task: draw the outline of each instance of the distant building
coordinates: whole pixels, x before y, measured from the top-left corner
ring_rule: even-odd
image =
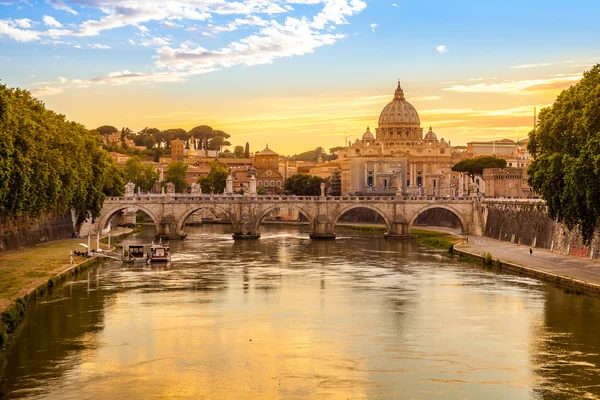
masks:
[[[483,141],[475,141],[467,143],[466,153],[471,157],[484,156],[494,156],[507,159],[515,156],[516,152],[516,144],[513,140],[507,139],[501,139],[503,140]]]
[[[171,162],[182,162],[184,161],[185,151],[185,142],[179,139],[176,139],[171,141]]]
[[[101,135],[103,143],[107,146],[113,146],[113,145],[121,143],[121,133],[120,131],[116,131],[108,134]]]
[[[130,158],[130,156],[114,152],[109,152],[109,154],[117,164],[121,166],[125,164]]]
[[[525,168],[489,168],[483,170],[483,178],[485,181],[485,197],[530,198],[533,194],[527,182],[527,172]]]
[[[341,173],[341,194],[397,194],[426,196],[440,196],[446,193],[453,195],[457,187],[451,187],[451,168],[460,158],[455,157],[451,144],[442,138],[438,139],[432,128],[424,135],[419,116],[416,110],[405,98],[403,90],[399,82],[393,98],[383,109],[380,115],[378,127],[374,135],[368,127],[362,138],[352,143],[337,152]]]
[[[254,167],[256,171],[256,176],[257,188],[264,188],[268,194],[274,194],[283,192],[284,178],[279,169],[279,155],[270,149],[267,146],[262,152],[255,153],[254,158]]]

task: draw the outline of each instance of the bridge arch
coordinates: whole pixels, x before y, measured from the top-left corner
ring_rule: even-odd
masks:
[[[258,230],[261,223],[264,218],[269,214],[277,209],[284,208],[293,208],[298,211],[305,216],[308,220],[310,225],[312,226],[314,219],[314,215],[313,215],[301,206],[294,204],[290,204],[285,203],[281,204],[270,204],[262,209],[258,214],[254,223],[255,230]]]
[[[426,211],[433,209],[444,209],[450,212],[457,217],[460,223],[462,232],[466,234],[468,231],[468,226],[467,222],[461,212],[453,207],[447,205],[441,204],[431,204],[433,205],[428,205],[418,210],[414,214],[410,219],[408,226],[409,233],[412,228],[414,223],[419,216]]]
[[[220,214],[224,214],[231,218],[230,210],[224,207],[215,205],[205,206],[207,205],[198,205],[200,206],[195,206],[184,212],[177,223],[177,232],[182,232],[184,227],[187,219],[195,212],[202,210],[206,210],[210,212],[217,217]]]
[[[103,211],[99,219],[98,225],[100,230],[103,230],[112,218],[118,213],[123,211],[127,209],[134,209],[137,211],[142,211],[150,217],[155,225],[157,233],[158,231],[159,233],[160,219],[149,209],[143,206],[135,205],[128,205],[126,206],[117,206],[112,208],[105,212]]]
[[[344,208],[336,215],[332,221],[333,227],[335,227],[342,216],[349,211],[362,208],[369,209],[377,213],[384,221],[386,225],[387,232],[391,231],[392,221],[388,215],[384,211],[377,207],[371,205],[360,203],[356,203],[358,204],[353,204]]]

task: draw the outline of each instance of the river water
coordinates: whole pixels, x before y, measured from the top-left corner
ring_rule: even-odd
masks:
[[[568,293],[537,280],[514,275],[491,272],[410,243],[384,240],[380,234],[340,230],[336,241],[310,241],[307,229],[294,227],[262,227],[263,237],[258,241],[233,242],[226,226],[187,227],[188,239],[171,243],[174,261],[168,266],[125,266],[118,262],[108,262],[57,289],[29,312],[15,342],[0,363],[0,390],[6,398],[59,399],[376,399],[600,399],[600,299]]]

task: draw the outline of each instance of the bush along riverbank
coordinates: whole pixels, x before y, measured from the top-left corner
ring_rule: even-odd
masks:
[[[455,235],[443,232],[417,229],[413,229],[411,232],[413,239],[417,243],[429,248],[445,250],[452,253],[455,244],[463,243],[463,239]]]

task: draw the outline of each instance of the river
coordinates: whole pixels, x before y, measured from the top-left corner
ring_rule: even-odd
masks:
[[[305,227],[263,226],[261,240],[233,242],[226,226],[187,227],[188,239],[171,243],[174,258],[169,266],[131,266],[109,261],[55,289],[52,294],[29,311],[14,343],[0,362],[0,390],[4,398],[59,399],[404,399],[600,399],[600,299],[570,293],[535,279],[485,270],[474,264],[462,263],[439,251],[425,249],[407,241],[385,241],[381,234],[340,229],[336,241],[310,241]],[[142,235],[132,239],[141,242],[150,240]]]

